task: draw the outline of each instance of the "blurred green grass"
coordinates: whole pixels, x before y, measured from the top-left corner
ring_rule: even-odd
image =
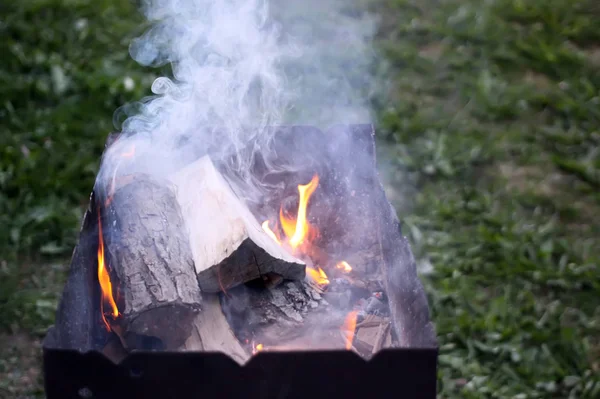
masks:
[[[143,25],[141,17],[132,3],[109,1],[88,1],[28,0],[3,4],[0,28],[0,44],[4,55],[0,75],[0,152],[0,253],[2,257],[0,290],[0,326],[9,327],[14,323],[29,329],[47,326],[52,320],[56,294],[55,280],[59,280],[65,268],[51,262],[57,256],[68,256],[73,246],[82,213],[91,189],[106,136],[113,128],[112,115],[119,106],[146,96],[153,77],[130,60],[127,49],[131,36],[141,32]]]
[[[416,252],[440,340],[439,397],[555,398],[600,398],[600,270],[600,29],[600,3],[590,0],[368,0],[368,6],[382,18],[376,45],[382,56],[374,67],[385,80],[372,100],[378,116],[380,167]],[[128,42],[145,28],[133,3],[110,0],[30,0],[1,5],[0,44],[4,56],[0,76],[0,328],[7,337],[27,335],[35,342],[52,322],[57,299],[85,203],[94,178],[105,137],[111,130],[114,109],[145,96],[157,71],[140,68],[127,53]],[[37,384],[23,383],[33,355],[1,340],[0,349],[0,395],[23,397],[41,395],[38,373]]]
[[[600,246],[600,152],[600,65],[598,61],[600,30],[594,27],[600,16],[598,3],[590,1],[476,0],[420,1],[393,0],[376,6],[384,16],[380,40],[394,78],[389,91],[379,102],[381,131],[388,146],[380,146],[394,182],[416,196],[410,212],[401,215],[416,250],[426,271],[425,280],[440,342],[440,397],[558,397],[600,397],[600,278],[598,250]]]

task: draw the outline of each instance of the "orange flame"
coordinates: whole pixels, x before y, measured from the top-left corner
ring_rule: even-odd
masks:
[[[279,216],[280,227],[285,237],[284,241],[280,238],[279,229],[272,230],[269,225],[268,219],[262,223],[262,228],[268,236],[280,245],[287,244],[291,248],[293,253],[299,252],[310,257],[311,249],[306,245],[318,233],[317,229],[309,224],[307,220],[307,209],[309,200],[319,185],[319,179],[318,175],[314,175],[310,182],[305,185],[298,185],[299,199],[298,209],[296,218],[288,217],[284,212],[283,205],[280,209]],[[320,286],[329,285],[329,280],[325,272],[319,267],[315,268],[307,267],[306,270],[307,275]]]
[[[348,273],[352,271],[352,267],[345,261],[341,261],[336,264],[336,268],[341,270],[346,273]]]
[[[277,236],[271,229],[269,225],[269,221],[267,220],[262,223],[262,227],[265,232],[266,232],[268,236],[280,245],[281,245],[281,241],[280,240]]]
[[[118,308],[112,294],[112,285],[109,274],[105,266],[104,255],[104,247],[102,227],[100,215],[98,211],[98,232],[99,236],[98,255],[98,278],[101,289],[101,299],[100,308],[103,321],[108,331],[112,330],[105,316],[104,307],[106,301],[112,309],[111,316],[116,319],[119,315]]]
[[[308,235],[310,228],[311,228],[306,219],[308,201],[318,186],[319,182],[319,178],[318,175],[314,175],[310,182],[306,185],[298,185],[299,197],[299,203],[295,229],[293,234],[289,240],[290,245],[294,249],[301,245],[305,240]],[[285,230],[284,224],[282,219],[282,226]]]
[[[355,330],[356,328],[358,311],[351,311],[346,317],[343,325],[341,329],[344,336],[345,343],[345,347],[348,351],[352,348]]]
[[[297,220],[289,217],[284,214],[283,207],[281,207],[280,210],[279,214],[280,224],[284,233],[286,237],[291,237],[295,235]]]
[[[310,198],[318,186],[319,182],[319,176],[315,174],[308,184],[298,186],[299,198],[298,210],[296,218],[288,217],[284,212],[283,207],[280,208],[279,219],[281,228],[286,238],[286,241],[294,252],[298,248],[311,236],[311,233],[316,233],[316,229],[307,222],[307,208]],[[282,242],[277,233],[270,229],[268,220],[262,223],[263,230],[275,241],[281,246]]]
[[[330,282],[325,272],[319,267],[316,269],[310,267],[306,267],[306,272],[311,279],[319,285],[328,285]]]

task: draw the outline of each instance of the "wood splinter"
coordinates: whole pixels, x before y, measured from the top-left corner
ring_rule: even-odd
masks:
[[[213,294],[209,293],[203,295],[203,310],[196,317],[193,323],[193,329],[192,333],[180,350],[187,351],[196,351],[219,352],[225,353],[239,364],[243,364],[249,359],[250,355],[242,346],[234,334],[227,320],[224,315],[219,301],[218,294]]]

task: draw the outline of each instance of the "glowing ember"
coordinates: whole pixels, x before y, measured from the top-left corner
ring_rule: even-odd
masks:
[[[320,286],[328,285],[330,282],[325,272],[319,267],[316,269],[310,267],[306,267],[306,272],[309,277]]]
[[[336,268],[348,273],[352,271],[352,267],[345,261],[341,261],[336,264]]]
[[[110,326],[105,316],[104,307],[106,301],[112,310],[110,314],[113,318],[117,318],[119,314],[118,308],[112,294],[112,285],[109,274],[105,266],[104,255],[104,247],[102,227],[100,215],[98,211],[98,232],[99,236],[98,255],[98,278],[101,289],[101,296],[100,309],[103,321],[108,331],[110,331]]]
[[[255,346],[253,342],[252,355],[264,350],[263,344],[256,344]]]
[[[354,335],[356,327],[357,322],[357,318],[358,312],[356,311],[352,311],[347,315],[345,319],[344,324],[341,329],[343,336],[344,334],[345,346],[348,351],[352,348]]]

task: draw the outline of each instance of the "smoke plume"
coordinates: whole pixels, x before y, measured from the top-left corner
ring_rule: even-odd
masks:
[[[142,65],[158,66],[171,64],[173,76],[156,78],[152,86],[153,96],[141,100],[134,108],[130,105],[119,110],[119,115],[135,109],[120,127],[127,140],[120,140],[108,153],[101,174],[106,179],[111,179],[119,156],[135,146],[136,162],[120,163],[119,173],[143,172],[162,176],[197,158],[199,153],[208,152],[215,158],[237,154],[235,168],[244,181],[244,174],[256,153],[269,146],[274,130],[268,126],[302,124],[323,127],[338,123],[370,122],[370,114],[367,104],[370,82],[369,65],[372,58],[370,40],[374,30],[373,20],[350,2],[339,0],[310,0],[299,2],[279,0],[145,0],[142,9],[152,26],[143,36],[134,40],[130,47],[131,56]]]

